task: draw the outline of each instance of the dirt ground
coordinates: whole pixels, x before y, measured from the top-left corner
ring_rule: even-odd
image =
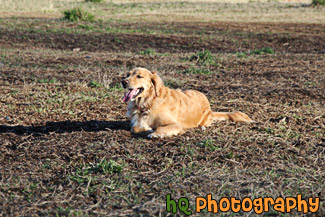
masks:
[[[161,23],[138,22],[118,23],[94,23],[89,30],[82,29],[88,24],[69,23],[58,20],[5,18],[1,20],[0,33],[0,212],[5,216],[160,216],[171,215],[166,212],[165,195],[171,193],[173,198],[188,197],[191,202],[190,210],[194,211],[194,198],[212,193],[214,199],[225,197],[287,197],[302,194],[303,198],[316,197],[321,198],[318,212],[305,214],[294,210],[294,216],[324,216],[325,140],[325,40],[325,24],[216,22],[192,23],[187,22]],[[119,87],[119,81],[128,70],[137,66],[157,71],[170,88],[195,89],[207,95],[214,111],[231,111],[238,110],[246,113],[257,122],[247,125],[228,122],[218,122],[206,130],[192,129],[181,135],[170,138],[150,140],[130,133],[129,122],[126,118],[126,105],[120,100],[125,91]],[[203,50],[211,51],[214,62],[206,64],[190,61],[190,57]],[[252,212],[210,214],[205,211],[195,215],[228,216],[246,216],[257,215]],[[277,216],[281,214],[272,209],[261,216]],[[272,47],[271,53],[259,53],[254,51]],[[119,29],[119,31],[96,31],[101,29]]]

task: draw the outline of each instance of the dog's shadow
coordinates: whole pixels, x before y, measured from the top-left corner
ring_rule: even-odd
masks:
[[[130,121],[103,121],[91,120],[89,121],[70,121],[52,122],[48,122],[44,125],[38,126],[26,126],[20,125],[14,126],[4,125],[0,125],[0,134],[9,133],[13,133],[17,135],[37,135],[48,134],[52,132],[57,133],[68,133],[84,131],[87,132],[91,132],[106,131],[110,130],[114,131],[123,130],[130,130]]]

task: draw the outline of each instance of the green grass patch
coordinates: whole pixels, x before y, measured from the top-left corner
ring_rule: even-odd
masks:
[[[259,49],[255,49],[248,52],[236,52],[236,56],[239,58],[244,58],[248,56],[249,55],[258,55],[269,54],[273,54],[275,53],[273,49],[270,47],[266,47]]]
[[[123,167],[114,161],[112,160],[108,161],[104,159],[98,163],[93,165],[89,165],[89,167],[82,171],[83,176],[84,175],[87,175],[91,173],[107,174],[120,173],[122,172]]]
[[[118,83],[108,89],[110,90],[111,91],[123,92],[124,90],[124,88]]]
[[[183,72],[186,74],[198,74],[209,75],[213,73],[212,71],[202,68],[197,68],[193,66],[190,67]]]
[[[274,54],[274,52],[272,48],[270,47],[266,47],[264,48],[259,49],[255,49],[251,51],[250,50],[250,54],[255,54],[259,55],[264,54]]]
[[[209,139],[206,139],[202,141],[199,143],[198,144],[199,147],[206,148],[211,151],[214,151],[220,149],[220,148],[212,138],[207,138]]]
[[[93,26],[85,24],[80,24],[78,27],[78,28],[86,30],[92,30],[95,28]]]
[[[59,208],[56,208],[56,216],[70,216],[70,211],[71,211],[69,207],[65,208],[61,207],[57,207]]]
[[[159,53],[154,50],[154,49],[149,48],[147,49],[146,50],[137,52],[138,55],[142,55],[155,56],[168,56],[168,53]]]
[[[95,81],[90,81],[88,85],[88,87],[95,88],[99,88],[103,86],[99,83]]]
[[[147,48],[149,49],[147,49],[143,51],[138,52],[138,54],[142,55],[146,55],[153,56],[157,54],[155,50],[153,49]]]
[[[103,0],[85,0],[85,2],[99,3],[105,1]]]
[[[176,79],[168,79],[164,81],[164,85],[171,88],[178,88],[180,85],[179,81]]]
[[[66,10],[63,13],[64,16],[63,19],[71,22],[82,21],[90,21],[88,22],[94,21],[95,17],[93,14],[81,8],[72,8],[74,9]]]
[[[92,178],[92,180],[96,180],[97,179],[96,175],[104,175],[115,174],[119,174],[123,171],[123,166],[119,164],[112,160],[106,161],[108,160],[104,159],[97,163],[93,164],[89,164],[84,167],[86,168],[77,168],[75,174],[71,175],[70,178],[71,180],[76,182],[80,184],[84,184],[89,182]]]
[[[313,0],[312,3],[314,5],[325,5],[325,0]]]
[[[188,59],[191,61],[198,62],[202,64],[207,65],[214,64],[215,62],[215,58],[211,53],[209,50],[204,50],[197,53],[198,54],[193,55]]]
[[[46,78],[37,80],[37,83],[44,84],[52,84],[57,82],[57,80],[54,76],[54,78],[48,79]]]
[[[240,58],[245,58],[247,55],[247,53],[243,52],[236,52],[237,57]]]

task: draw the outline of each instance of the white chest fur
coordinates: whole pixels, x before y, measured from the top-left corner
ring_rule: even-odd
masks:
[[[137,127],[142,128],[149,131],[149,130],[153,130],[152,129],[150,126],[149,119],[149,115],[150,111],[142,111],[137,108],[134,102],[135,101],[133,101],[128,104],[127,114],[126,112],[127,117],[131,119],[131,128],[133,127]]]

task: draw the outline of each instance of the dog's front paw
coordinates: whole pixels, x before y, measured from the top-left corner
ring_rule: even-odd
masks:
[[[152,139],[155,138],[163,138],[164,136],[155,132],[154,133],[150,133],[148,136],[148,138]]]

